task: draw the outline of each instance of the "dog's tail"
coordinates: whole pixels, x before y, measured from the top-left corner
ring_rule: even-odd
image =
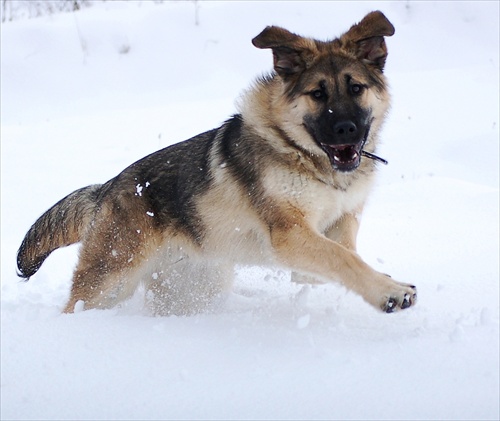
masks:
[[[27,233],[17,253],[17,259],[18,275],[26,280],[36,273],[50,253],[56,249],[81,241],[86,228],[90,223],[94,214],[101,185],[92,185],[76,190],[58,202],[43,214],[32,226]]]

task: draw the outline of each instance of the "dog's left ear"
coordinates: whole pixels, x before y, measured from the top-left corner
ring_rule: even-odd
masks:
[[[274,66],[275,71],[284,79],[298,74],[307,68],[313,59],[316,47],[313,41],[295,34],[285,29],[274,26],[268,26],[258,35],[252,40],[252,44],[256,47],[262,49],[272,49],[273,52]]]
[[[387,49],[384,38],[386,36],[392,36],[395,32],[394,27],[381,11],[374,11],[365,16],[358,24],[352,26],[345,34],[339,38],[343,48],[352,53],[360,60],[379,69],[381,71],[383,70],[387,56]]]

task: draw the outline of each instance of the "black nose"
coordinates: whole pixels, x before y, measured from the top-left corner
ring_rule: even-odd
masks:
[[[342,143],[343,142],[347,142],[352,141],[356,139],[357,131],[357,127],[355,123],[351,121],[340,121],[334,125],[334,133],[338,142]]]

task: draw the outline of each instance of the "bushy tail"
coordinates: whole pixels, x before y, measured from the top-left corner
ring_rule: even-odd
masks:
[[[96,207],[98,194],[102,185],[91,185],[75,191],[58,202],[41,216],[28,231],[18,251],[17,257],[18,275],[27,280],[40,268],[44,261],[55,249],[79,242],[86,228],[91,221]]]

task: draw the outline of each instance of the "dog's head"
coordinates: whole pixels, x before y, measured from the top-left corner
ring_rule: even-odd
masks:
[[[279,27],[268,27],[252,40],[255,47],[272,49],[274,61],[274,70],[282,82],[283,91],[281,108],[286,116],[285,129],[296,142],[303,142],[306,136],[327,155],[334,169],[344,172],[354,171],[360,164],[362,150],[374,131],[379,127],[389,106],[389,99],[383,74],[387,53],[384,37],[394,35],[394,27],[381,12],[375,11],[364,17],[362,21],[354,25],[342,36],[329,42],[324,42],[299,36]],[[310,150],[314,148],[310,145],[300,145]]]

